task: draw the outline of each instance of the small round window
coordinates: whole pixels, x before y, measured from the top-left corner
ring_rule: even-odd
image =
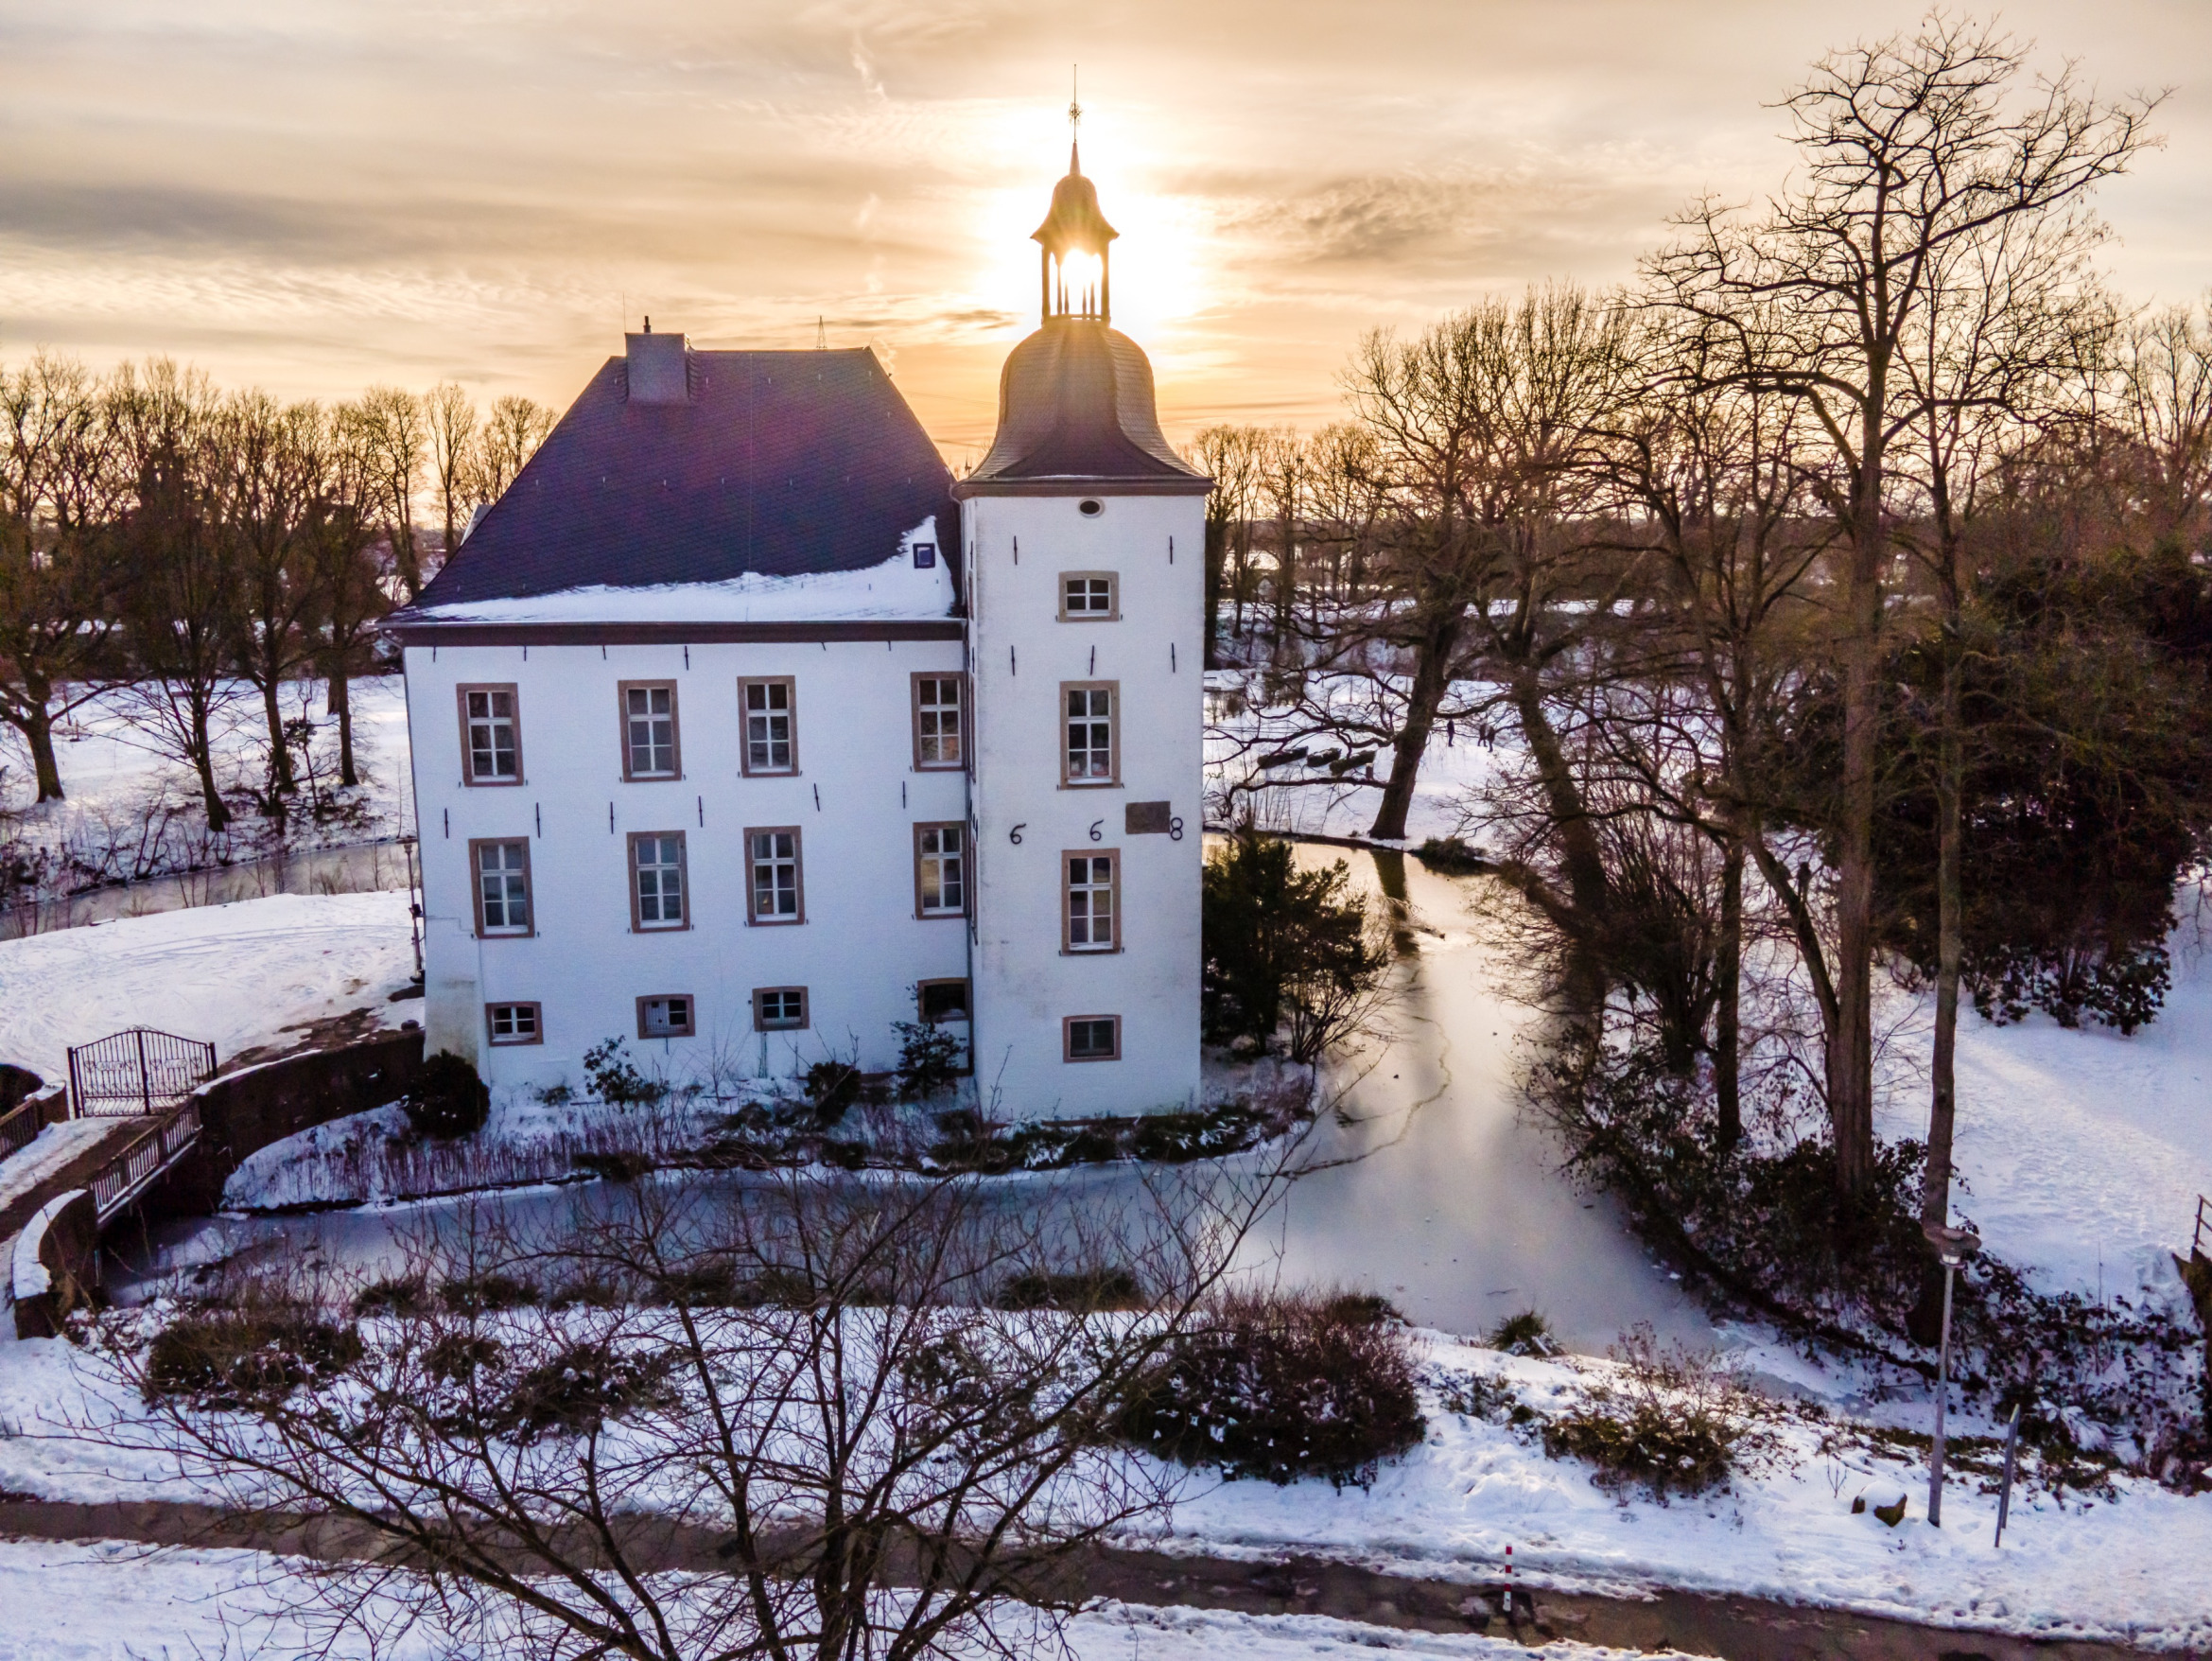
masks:
[[[1086,516],[1098,516],[1103,511],[1103,503],[1095,498],[1085,498],[1078,503],[1079,513]]]

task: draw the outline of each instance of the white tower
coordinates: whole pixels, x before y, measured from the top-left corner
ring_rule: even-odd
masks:
[[[1002,371],[999,429],[985,461],[953,490],[963,505],[975,731],[972,806],[978,854],[972,982],[975,1079],[985,1107],[1003,1118],[1066,1118],[1194,1107],[1199,1090],[1199,1035],[1204,501],[1211,483],[1173,451],[1158,425],[1150,364],[1135,342],[1109,327],[1108,225],[1071,145],[1071,165],[1037,232],[1043,282],[1042,325],[1012,352]]]

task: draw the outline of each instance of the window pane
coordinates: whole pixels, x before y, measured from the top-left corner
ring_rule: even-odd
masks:
[[[638,918],[641,926],[673,927],[683,924],[682,837],[640,837],[634,842]]]
[[[804,1027],[807,1023],[805,1009],[805,993],[803,988],[771,988],[758,992],[758,1023],[764,1029]]]
[[[924,1022],[932,1023],[951,1020],[965,1021],[968,1018],[967,1000],[967,984],[964,981],[925,983],[919,989],[919,1013]]]
[[[675,769],[675,728],[672,689],[665,687],[629,688],[626,692],[627,740],[630,749],[629,767],[633,775],[672,774]]]
[[[756,919],[796,918],[798,915],[798,858],[796,834],[789,831],[756,832],[751,840],[753,910]]]
[[[957,765],[961,760],[960,734],[960,680],[956,677],[923,677],[916,680],[918,759],[923,765]]]
[[[517,776],[514,696],[509,692],[485,691],[465,692],[463,701],[468,776],[474,781],[514,779]]]
[[[1111,691],[1103,689],[1072,689],[1067,693],[1066,753],[1067,777],[1071,779],[1109,779],[1112,776],[1112,746]]]
[[[783,683],[749,682],[744,689],[746,764],[747,771],[789,771],[792,769],[791,697],[791,687]]]
[[[488,932],[520,932],[529,928],[529,910],[525,871],[526,848],[522,843],[486,844],[479,849],[479,880],[484,929]]]
[[[1069,858],[1066,898],[1067,945],[1070,950],[1110,950],[1115,946],[1112,892],[1114,862],[1111,856],[1077,856]]]

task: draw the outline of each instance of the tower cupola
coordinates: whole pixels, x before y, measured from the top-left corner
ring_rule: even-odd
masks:
[[[1207,492],[1211,483],[1173,449],[1158,424],[1151,367],[1140,346],[1109,325],[1107,259],[1116,232],[1101,212],[1094,184],[1081,173],[1078,149],[1071,139],[1070,172],[1055,184],[1049,213],[1032,236],[1041,247],[1044,300],[1040,328],[1016,346],[1002,369],[998,429],[984,461],[955,488],[956,498],[985,490],[1037,490],[1122,480],[1155,490]],[[1069,264],[1077,254],[1092,256],[1095,266]]]
[[[1080,172],[1079,144],[1071,138],[1070,172],[1055,185],[1049,213],[1031,238],[1040,244],[1041,315],[1047,323],[1056,317],[1093,318],[1102,323],[1110,322],[1110,244],[1119,235],[1102,214],[1094,184]],[[1095,273],[1087,263],[1071,271],[1071,254],[1086,255],[1096,261]]]

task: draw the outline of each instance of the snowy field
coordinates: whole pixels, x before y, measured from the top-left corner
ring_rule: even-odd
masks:
[[[1761,1427],[1768,1442],[1726,1490],[1667,1504],[1595,1487],[1584,1463],[1546,1459],[1532,1430],[1454,1411],[1454,1380],[1479,1373],[1506,1383],[1539,1411],[1555,1408],[1615,1368],[1606,1361],[1550,1362],[1511,1357],[1438,1334],[1419,1333],[1428,1439],[1363,1489],[1310,1480],[1283,1487],[1194,1477],[1163,1532],[1133,1542],[1223,1557],[1310,1552],[1427,1578],[1492,1582],[1507,1560],[1534,1586],[1627,1596],[1654,1585],[1725,1591],[2041,1638],[2092,1637],[2176,1652],[2212,1646],[2212,1498],[2185,1499],[2146,1480],[2120,1478],[2112,1501],[2041,1492],[2029,1463],[2001,1548],[1992,1543],[1995,1501],[1977,1477],[1953,1472],[1942,1530],[1925,1524],[1925,1463],[1869,1438],[1846,1416],[1800,1404],[1778,1404]],[[203,1497],[159,1451],[122,1451],[67,1434],[67,1422],[133,1421],[138,1405],[122,1386],[96,1383],[65,1339],[0,1343],[0,1488],[44,1497],[100,1502]],[[1891,1529],[1872,1512],[1905,1495],[1906,1520]],[[1957,1433],[1988,1432],[1987,1425],[1954,1422]],[[1911,1425],[1909,1408],[1883,1415]]]
[[[281,1558],[248,1551],[175,1548],[157,1551],[117,1543],[93,1545],[0,1542],[0,1606],[9,1612],[0,1635],[0,1661],[140,1661],[154,1656],[222,1661],[298,1655],[327,1635],[289,1617],[282,1582],[293,1566]],[[1608,1661],[1632,1652],[1564,1642],[1526,1648],[1507,1638],[1411,1632],[1308,1616],[1252,1617],[1225,1612],[1108,1604],[1076,1617],[1068,1635],[1078,1661],[1309,1661],[1312,1657],[1390,1652],[1463,1661],[1495,1661],[1531,1655],[1557,1661]],[[442,1650],[425,1634],[374,1652],[378,1661],[490,1661],[491,1657]],[[369,1661],[371,1650],[357,1635],[322,1651],[332,1661]]]
[[[2198,1195],[2212,1195],[2212,915],[2193,889],[2184,894],[2183,920],[2170,939],[2173,985],[2157,1020],[2130,1038],[2094,1024],[2069,1031],[2043,1013],[2002,1028],[1962,1010],[1959,1033],[1956,1162],[1966,1181],[1955,1207],[1975,1221],[1997,1253],[2032,1270],[2039,1286],[2097,1296],[2148,1287],[2171,1300],[2180,1296],[2171,1252],[2187,1250]],[[1876,1128],[1886,1138],[1925,1135],[1925,1087],[1893,1089]],[[1912,1024],[1925,1033],[1933,997],[1911,1009]]]
[[[305,753],[299,806],[281,829],[261,815],[242,792],[257,789],[265,777],[269,741],[258,694],[240,682],[229,686],[213,726],[217,778],[235,814],[229,830],[207,833],[196,776],[187,765],[162,751],[131,711],[132,694],[127,688],[103,693],[77,708],[57,729],[57,758],[64,792],[62,801],[35,804],[35,778],[27,750],[12,728],[0,727],[0,847],[11,844],[17,857],[48,862],[36,885],[41,898],[96,891],[103,900],[89,915],[117,915],[194,901],[153,881],[165,873],[249,864],[270,855],[374,843],[412,831],[411,796],[403,680],[382,675],[350,683],[358,788],[339,791],[338,720],[325,712],[325,683],[305,680],[287,688],[281,702],[286,719],[305,721],[314,732]],[[319,798],[325,810],[319,819],[309,805]]]
[[[57,759],[65,796],[62,803],[34,810],[36,790],[28,752],[13,727],[0,727],[0,811],[35,813],[58,830],[85,817],[131,813],[165,783],[176,794],[197,796],[197,782],[187,767],[159,752],[130,716],[128,693],[110,691],[78,707],[57,729]],[[357,767],[383,814],[393,813],[407,780],[408,747],[403,677],[385,674],[349,682]],[[266,764],[267,734],[258,692],[240,682],[228,687],[217,728],[218,782],[225,788],[259,781]],[[307,719],[316,729],[310,751],[317,769],[336,777],[339,723],[325,711],[325,682],[305,679],[287,688],[281,705],[287,719]]]
[[[0,1058],[56,1080],[66,1076],[66,1048],[140,1024],[216,1043],[219,1061],[250,1047],[284,1041],[287,1030],[355,1008],[377,1008],[389,1026],[421,1012],[416,1003],[389,1004],[386,995],[414,978],[406,892],[283,896],[123,919],[0,942]]]

